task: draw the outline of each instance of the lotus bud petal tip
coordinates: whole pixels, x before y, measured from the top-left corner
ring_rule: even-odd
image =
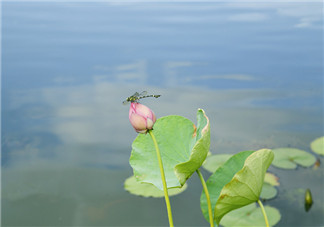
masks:
[[[144,105],[139,103],[134,102],[130,104],[129,116],[129,120],[136,132],[141,133],[146,133],[147,131],[152,129],[154,124],[156,120],[156,117],[154,113],[151,109]]]

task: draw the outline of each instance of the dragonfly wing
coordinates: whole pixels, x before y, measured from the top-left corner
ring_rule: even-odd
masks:
[[[147,95],[147,91],[144,91],[140,93],[139,96],[143,96]]]

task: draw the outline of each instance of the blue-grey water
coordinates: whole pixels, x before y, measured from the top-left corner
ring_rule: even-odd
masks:
[[[123,181],[133,174],[128,162],[131,150],[131,144],[136,135],[128,121],[128,107],[121,104],[124,99],[136,91],[146,90],[153,94],[161,94],[160,99],[146,99],[142,102],[151,107],[158,117],[174,114],[185,116],[195,122],[197,108],[203,108],[211,121],[211,153],[236,153],[240,151],[264,148],[293,147],[310,151],[309,143],[323,134],[323,2],[269,2],[261,3],[229,1],[225,2],[131,2],[105,1],[99,2],[18,2],[3,1],[1,8],[2,67],[1,150],[1,226],[157,226],[168,225],[164,199],[149,199],[133,196],[123,189]],[[323,192],[324,188],[323,164],[317,169],[311,167],[288,171],[270,167],[270,171],[278,175],[280,184],[278,197],[265,204],[279,208],[282,218],[277,226],[324,226]],[[196,175],[188,181],[188,189],[183,193],[171,198],[175,226],[208,226],[200,211],[199,200],[202,188]],[[313,193],[314,205],[308,213],[304,212],[302,191],[309,187]],[[204,171],[205,179],[210,175]],[[318,157],[322,163],[324,157]]]

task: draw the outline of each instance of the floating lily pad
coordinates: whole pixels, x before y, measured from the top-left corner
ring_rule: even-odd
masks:
[[[276,149],[271,150],[274,152],[275,156],[272,164],[277,167],[279,168],[288,169],[294,169],[298,166],[296,165],[298,164],[304,167],[308,167],[312,165],[316,162],[316,158],[311,154],[299,149],[293,148],[280,148]]]
[[[153,185],[148,183],[142,183],[137,181],[134,175],[125,180],[124,187],[126,190],[132,194],[139,196],[148,197],[156,197],[154,198],[164,197],[164,192]],[[168,189],[168,195],[171,196],[179,194],[183,192],[187,188],[187,184],[183,184],[185,185],[181,188],[174,188]]]
[[[279,178],[275,175],[271,173],[267,172],[265,175],[264,182],[267,183],[268,183],[273,186],[279,186],[280,184],[278,180]]]
[[[267,172],[266,172],[264,180],[264,182],[260,196],[260,198],[265,199],[269,199],[274,198],[277,194],[277,190],[275,186],[279,186],[280,184],[278,180],[278,177],[271,173]]]
[[[213,173],[222,165],[233,155],[227,154],[218,154],[216,155],[212,155],[208,156],[202,166],[208,171],[212,173]]]
[[[163,117],[156,121],[153,132],[156,138],[161,154],[168,188],[181,187],[186,181],[203,163],[209,151],[210,139],[210,130],[209,121],[203,110],[199,109],[197,113],[197,127],[189,120],[181,116],[177,116],[175,115]],[[134,174],[139,181],[153,184],[158,188],[162,190],[163,188],[155,147],[149,134],[139,134],[132,144],[132,151],[130,159],[130,164],[134,170]]]
[[[319,138],[318,138],[311,142],[310,146],[313,152],[318,153],[316,154],[324,155],[324,136]]]
[[[275,187],[270,184],[266,182],[264,182],[260,196],[260,198],[265,199],[269,199],[274,198],[277,194],[277,189]]]
[[[262,213],[261,208],[256,206],[256,202],[236,210],[232,211],[224,216],[220,223],[222,226],[227,227],[235,227],[239,226],[241,227],[246,226],[250,227],[254,226],[258,227],[261,226],[265,226],[265,221]],[[276,208],[268,206],[265,206],[265,210],[269,221],[270,226],[274,226],[275,225],[280,221],[281,217],[280,213]]]
[[[218,224],[224,215],[231,211],[255,202],[259,200],[260,195],[264,180],[265,174],[273,159],[274,155],[271,150],[267,149],[262,149],[253,153],[245,160],[243,168],[235,174],[232,180],[222,188],[218,199],[215,206],[214,214],[214,218],[217,224]]]

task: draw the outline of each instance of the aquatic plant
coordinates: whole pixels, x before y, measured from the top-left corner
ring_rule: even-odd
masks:
[[[272,163],[275,167],[288,169],[296,168],[297,164],[307,167],[313,165],[316,160],[312,154],[294,148],[262,149],[255,151],[243,151],[233,155],[226,154],[220,155],[209,155],[210,139],[210,127],[209,120],[204,110],[198,108],[197,115],[197,125],[185,117],[174,115],[162,117],[156,120],[154,113],[146,106],[143,114],[135,108],[143,106],[137,102],[140,98],[156,96],[140,96],[136,93],[125,101],[131,102],[130,120],[136,131],[140,133],[133,142],[130,162],[134,175],[125,181],[125,189],[135,195],[146,197],[159,197],[164,196],[168,213],[169,225],[174,227],[169,196],[179,194],[187,188],[186,181],[196,172],[202,184],[202,192],[200,200],[200,206],[203,215],[212,227],[216,225],[230,226],[241,225],[245,226],[259,225],[272,226],[278,223],[281,217],[280,213],[275,207],[263,206],[262,201],[273,198],[277,195],[278,177],[266,171]],[[200,170],[201,166],[212,173],[206,182]],[[318,152],[319,146],[317,141],[312,147]],[[149,118],[153,123],[149,122],[149,128],[144,122]],[[131,118],[131,114],[139,114],[138,118]],[[309,204],[310,190],[307,194],[307,204]]]

